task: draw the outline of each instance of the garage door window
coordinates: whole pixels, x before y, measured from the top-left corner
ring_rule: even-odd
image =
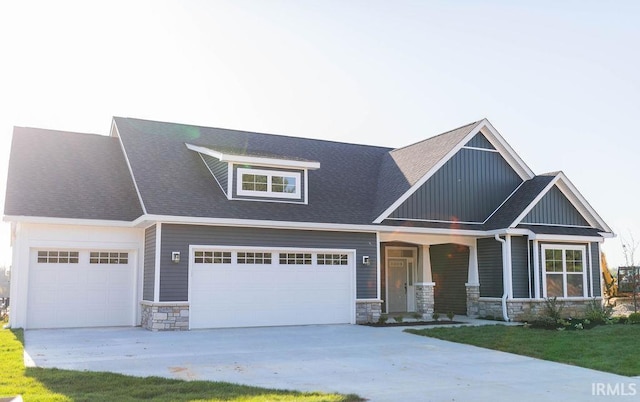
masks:
[[[194,263],[216,264],[231,264],[231,252],[215,251],[195,251],[195,256]]]
[[[237,252],[237,264],[272,264],[272,253],[254,252]]]
[[[317,254],[317,265],[348,265],[348,254]]]
[[[128,253],[124,252],[90,252],[90,264],[128,264]]]
[[[37,262],[40,263],[78,263],[79,257],[79,251],[38,251]]]
[[[283,265],[312,265],[312,257],[311,253],[279,253],[279,263]]]

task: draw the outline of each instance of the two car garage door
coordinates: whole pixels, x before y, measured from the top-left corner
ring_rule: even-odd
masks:
[[[29,282],[27,316],[27,328],[36,328],[93,327],[98,326],[135,326],[135,294],[134,290],[135,278],[134,262],[131,253],[123,251],[58,250],[32,250],[30,258]]]
[[[352,253],[332,250],[322,251],[272,250],[238,250],[219,248],[193,248],[191,253],[190,276],[190,328],[210,328],[289,325],[353,323],[355,318],[355,285],[354,258]]]

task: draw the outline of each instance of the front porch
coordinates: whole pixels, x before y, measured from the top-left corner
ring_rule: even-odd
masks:
[[[380,235],[380,291],[382,302],[380,313],[390,315],[404,313],[418,313],[425,319],[431,320],[435,311],[443,318],[448,314],[465,315],[469,317],[478,317],[479,288],[476,237],[400,234],[396,233]]]

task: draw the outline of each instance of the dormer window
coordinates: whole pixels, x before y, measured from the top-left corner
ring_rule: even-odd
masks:
[[[301,199],[301,174],[298,172],[289,172],[274,170],[239,168],[237,170],[238,190],[237,195],[246,196]]]
[[[187,148],[198,153],[220,188],[229,200],[276,202],[307,204],[309,188],[308,183],[309,179],[308,175],[309,171],[321,168],[319,162],[289,156],[268,154],[259,151],[249,152],[246,148],[238,149],[223,148],[216,149],[185,143]]]

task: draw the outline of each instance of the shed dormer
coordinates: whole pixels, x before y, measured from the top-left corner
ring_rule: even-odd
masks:
[[[252,153],[248,154],[245,150],[212,148],[186,143],[187,148],[198,153],[218,184],[229,200],[241,200],[297,203],[308,204],[308,171],[320,168],[320,162],[268,154]]]

